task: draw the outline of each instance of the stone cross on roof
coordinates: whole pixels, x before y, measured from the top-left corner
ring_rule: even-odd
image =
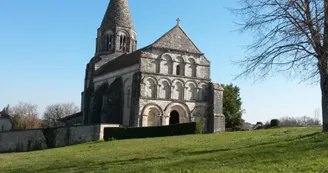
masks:
[[[175,20],[177,21],[177,25],[180,25],[180,19],[178,18]]]

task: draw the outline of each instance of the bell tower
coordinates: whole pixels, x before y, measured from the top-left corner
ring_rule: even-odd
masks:
[[[96,44],[96,55],[113,55],[109,59],[111,60],[124,53],[129,53],[135,51],[137,46],[136,32],[134,29],[129,7],[128,0],[110,0],[108,7],[100,27],[98,30]]]
[[[107,63],[122,55],[123,54],[127,54],[135,51],[137,47],[136,31],[134,29],[129,7],[128,0],[110,0],[109,4],[100,27],[99,27],[97,31],[96,46],[95,56],[89,62],[86,67],[84,86],[84,92],[82,92],[82,101],[81,106],[83,114],[85,124],[90,124],[92,121],[91,113],[93,109],[91,105],[94,90],[94,86],[93,79],[97,71]]]

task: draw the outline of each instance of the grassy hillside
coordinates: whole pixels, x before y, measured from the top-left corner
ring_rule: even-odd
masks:
[[[222,172],[226,173],[233,172],[244,172],[248,173],[253,172],[286,172],[290,173],[295,172],[328,172],[328,135],[321,133],[319,128],[284,128],[279,129],[244,132],[228,132],[220,134],[200,135],[146,139],[126,140],[118,141],[90,143],[57,149],[25,153],[0,154],[0,173],[36,173],[43,172],[60,173],[93,172],[101,173],[106,172],[117,172],[119,173],[128,172]]]

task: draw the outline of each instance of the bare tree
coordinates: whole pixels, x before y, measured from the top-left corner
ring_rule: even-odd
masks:
[[[301,116],[303,117],[283,117],[279,119],[280,123],[281,126],[296,127],[315,126],[321,125],[320,124],[320,120],[318,120],[318,119],[306,116]]]
[[[56,104],[47,106],[46,110],[44,113],[43,118],[45,121],[45,126],[50,127],[57,127],[61,125],[60,121],[58,120],[60,119],[67,116],[71,115],[80,111],[79,107],[77,106],[73,103],[66,103],[62,104]]]
[[[315,124],[320,125],[321,123],[320,118],[321,116],[321,112],[323,112],[319,109],[321,108],[316,108],[314,111],[314,117],[313,118],[315,122]]]
[[[240,25],[240,32],[246,32],[248,31],[254,34],[254,42],[247,48],[249,56],[237,63],[242,66],[244,70],[238,77],[255,77],[255,80],[263,79],[276,72],[285,72],[289,75],[300,77],[301,81],[314,80],[319,79],[322,93],[322,107],[323,131],[328,132],[328,0],[240,0],[241,8],[232,10],[234,13],[243,17],[243,21]]]
[[[13,128],[19,130],[37,128],[41,128],[42,121],[38,118],[38,110],[37,112],[38,107],[37,105],[25,102],[19,102],[18,104],[12,107],[9,107],[9,113],[12,117],[13,123]]]

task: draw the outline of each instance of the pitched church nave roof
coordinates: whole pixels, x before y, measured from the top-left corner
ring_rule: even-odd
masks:
[[[202,53],[197,47],[186,33],[181,27],[179,23],[179,18],[178,20],[178,24],[166,33],[152,44],[150,46],[154,47],[163,48],[174,50],[183,51],[193,53],[202,54]]]

